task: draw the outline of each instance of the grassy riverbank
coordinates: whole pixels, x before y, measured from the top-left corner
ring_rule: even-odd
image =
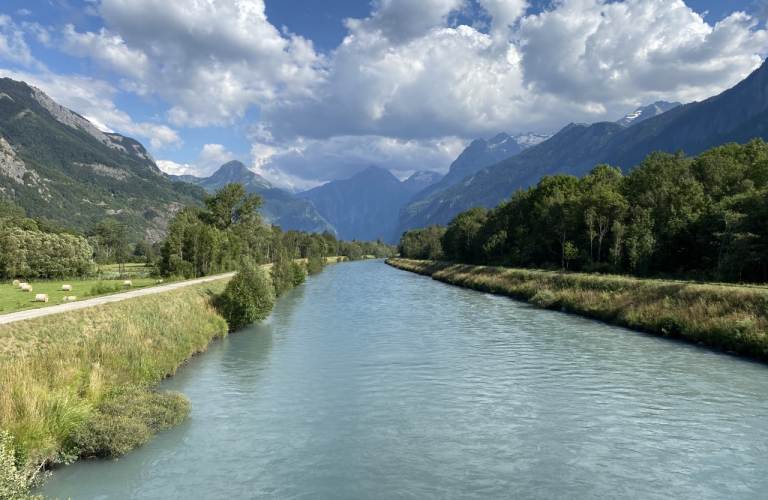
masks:
[[[189,413],[189,404],[183,396],[175,394],[161,397],[150,391],[161,379],[171,374],[192,355],[204,351],[212,340],[227,335],[227,324],[211,305],[211,297],[223,291],[228,280],[223,279],[150,296],[48,316],[0,326],[0,430],[9,431],[14,440],[12,446],[18,463],[37,464],[67,461],[79,456],[107,456],[118,455],[151,438],[155,431],[173,425]]]
[[[637,330],[698,343],[720,350],[768,361],[768,290],[762,288],[719,285],[710,285],[571,273],[563,273],[404,259],[389,259],[387,263],[396,268],[428,276],[442,282],[528,301],[540,307],[559,310],[564,308],[569,312]]]

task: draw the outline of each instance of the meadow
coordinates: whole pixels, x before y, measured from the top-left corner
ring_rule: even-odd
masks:
[[[16,311],[46,307],[63,303],[66,296],[75,296],[78,301],[90,298],[131,290],[145,288],[156,285],[156,278],[127,278],[132,282],[132,286],[128,287],[123,284],[124,279],[87,279],[44,281],[33,281],[28,283],[34,288],[31,292],[22,292],[20,288],[9,283],[0,284],[0,314],[11,313]],[[37,294],[47,294],[49,299],[47,303],[34,301]],[[62,284],[68,284],[72,286],[72,291],[62,291]]]
[[[768,291],[765,287],[694,283],[690,282],[643,279],[622,276],[556,272],[404,259],[390,259],[386,262],[394,267],[428,276],[446,283],[527,301],[541,308],[558,310],[604,321],[612,324],[658,335],[701,344],[722,351],[768,361]]]

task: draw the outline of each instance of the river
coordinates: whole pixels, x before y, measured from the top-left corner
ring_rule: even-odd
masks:
[[[454,287],[386,266],[381,260],[334,265],[278,300],[270,320],[216,342],[162,384],[161,389],[187,393],[194,407],[191,419],[117,461],[82,461],[57,470],[42,492],[53,497],[76,500],[286,499],[765,499],[768,494],[768,367],[746,360],[556,312],[543,311],[509,299]]]

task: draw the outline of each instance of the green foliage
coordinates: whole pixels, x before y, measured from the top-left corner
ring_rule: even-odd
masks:
[[[294,261],[291,262],[292,280],[292,286],[296,287],[300,285],[306,281],[307,269],[304,265]]]
[[[249,259],[244,259],[236,276],[231,279],[224,291],[215,301],[215,307],[225,319],[231,331],[236,331],[248,325],[264,319],[271,313],[275,303],[275,291],[270,278],[266,272],[257,266]]]
[[[0,269],[0,278],[6,279],[19,278],[30,279],[37,278],[50,279],[88,276],[95,273],[96,267],[92,259],[93,250],[85,239],[67,234],[54,234],[22,229],[17,227],[3,227],[2,219],[0,221]]]
[[[126,287],[120,282],[108,282],[100,281],[95,284],[91,286],[88,294],[91,296],[96,296],[113,293],[121,291]]]
[[[183,394],[175,392],[160,393],[136,387],[128,387],[116,391],[98,405],[90,418],[79,426],[73,434],[72,439],[74,445],[82,457],[91,458],[118,458],[134,448],[151,440],[156,432],[179,424],[187,418],[192,410],[189,401]]]
[[[311,275],[319,273],[322,271],[325,265],[325,258],[319,253],[312,253],[308,258],[306,267],[307,273]]]
[[[7,431],[0,431],[0,500],[43,500],[42,495],[30,495],[29,490],[37,486],[41,483],[43,478],[34,471],[28,471],[23,467],[19,467],[16,463],[13,451],[13,441],[10,435]]]
[[[434,225],[418,230],[409,230],[404,233],[397,247],[400,256],[413,259],[442,260],[444,256],[441,240],[447,229],[439,225]]]
[[[768,144],[758,139],[743,146],[732,144],[706,151],[696,158],[686,158],[681,154],[654,153],[627,175],[607,165],[599,165],[581,178],[559,174],[542,178],[536,187],[516,191],[510,200],[487,212],[481,206],[459,214],[451,223],[441,240],[446,259],[462,263],[483,264],[497,263],[520,267],[548,268],[558,264],[561,269],[629,273],[639,276],[674,276],[684,278],[731,281],[768,282]],[[399,246],[401,255],[412,258],[437,258],[426,249],[434,230],[404,233]]]
[[[288,258],[287,254],[284,248],[278,249],[278,251],[271,270],[271,276],[275,292],[278,297],[288,292],[294,287],[293,282],[293,273],[292,266],[293,260]]]
[[[557,299],[555,295],[551,290],[544,289],[536,292],[536,293],[530,300],[530,302],[540,308],[545,309],[549,308],[556,304]]]

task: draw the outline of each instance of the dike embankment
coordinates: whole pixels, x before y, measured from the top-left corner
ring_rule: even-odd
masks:
[[[627,328],[704,345],[717,350],[749,357],[768,362],[768,289],[757,287],[722,285],[639,279],[627,277],[541,271],[394,258],[386,261],[391,267],[431,277],[441,282],[529,302],[541,308],[564,311]]]
[[[190,413],[189,403],[183,395],[172,393],[158,394],[151,390],[164,378],[173,374],[191,356],[203,352],[214,339],[227,336],[227,323],[213,308],[212,299],[223,291],[229,279],[218,279],[169,290],[161,294],[144,296],[0,325],[0,430],[10,433],[17,465],[57,464],[85,456],[114,457],[150,440],[156,431],[175,425]]]

